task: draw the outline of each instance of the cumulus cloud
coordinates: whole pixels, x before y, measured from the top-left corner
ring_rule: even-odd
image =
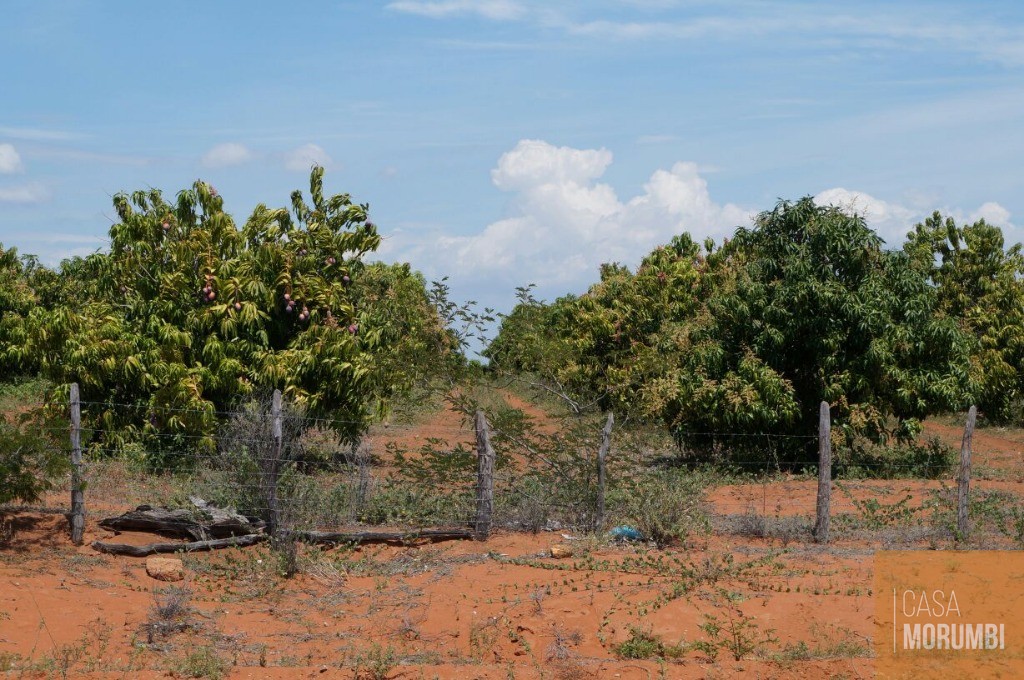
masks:
[[[0,173],[5,174],[11,174],[23,171],[23,166],[20,156],[13,145],[8,143],[0,144]]]
[[[252,160],[254,155],[249,148],[242,144],[238,143],[223,143],[215,146],[208,150],[203,156],[201,160],[202,165],[206,167],[213,168],[225,167],[243,164]]]
[[[1014,227],[1010,221],[1010,212],[1003,206],[995,202],[986,202],[969,216],[969,220],[973,222],[983,219],[988,223],[999,226]]]
[[[683,161],[652,172],[638,194],[624,197],[602,180],[615,159],[608,149],[578,149],[525,138],[500,157],[490,176],[495,187],[509,196],[506,215],[487,224],[476,234],[456,234],[419,223],[386,234],[376,256],[387,261],[408,261],[433,280],[449,275],[455,298],[474,299],[503,310],[511,307],[513,288],[534,282],[539,297],[550,299],[569,292],[581,293],[597,279],[601,263],[616,262],[635,267],[643,256],[680,233],[687,232],[699,242],[710,236],[719,243],[739,226],[750,226],[755,211],[714,198],[698,164]],[[933,211],[924,201],[909,207],[899,202],[883,200],[864,192],[838,187],[820,192],[814,200],[864,216],[870,227],[879,232],[890,247],[901,247],[906,233]],[[961,222],[983,218],[1003,228],[1009,243],[1021,240],[1006,209],[996,203],[985,203],[973,212],[944,208],[940,211]]]
[[[430,275],[458,272],[454,278],[494,282],[506,288],[532,282],[537,284],[542,293],[552,294],[581,289],[594,280],[600,263],[615,261],[635,265],[644,254],[685,230],[698,238],[728,234],[736,226],[749,223],[751,212],[734,205],[715,203],[694,163],[680,163],[653,173],[640,194],[624,201],[610,185],[599,181],[614,160],[608,149],[579,149],[555,146],[542,140],[522,140],[511,150],[502,155],[491,174],[495,187],[511,194],[509,216],[487,225],[479,234],[461,237],[437,232],[427,236],[404,232],[393,234],[384,252],[410,260]],[[430,271],[436,262],[443,262],[447,272]]]
[[[42,202],[50,198],[50,192],[46,187],[38,183],[31,183],[18,186],[8,187],[0,187],[0,203],[7,203],[30,204]]]
[[[870,227],[880,234],[891,247],[899,247],[914,225],[926,219],[931,213],[931,209],[923,211],[892,202],[882,200],[863,192],[850,190],[843,188],[833,188],[821,192],[814,197],[817,203],[825,205],[833,205],[850,214],[856,214],[864,217]],[[970,214],[958,208],[947,208],[938,210],[943,214],[951,216],[960,223],[970,223],[984,218],[989,223],[1003,228],[1009,238],[1013,238],[1016,227],[1010,220],[1011,214],[1006,208],[995,202],[986,202]]]
[[[887,243],[898,245],[906,234],[923,216],[910,208],[881,200],[863,192],[837,187],[820,192],[814,198],[815,202],[822,205],[832,205],[849,214],[856,214],[864,217],[870,227],[880,234]]]
[[[493,20],[513,20],[522,17],[525,13],[525,9],[520,3],[510,0],[399,0],[386,6],[392,10],[434,18],[439,18],[457,15],[476,15]]]
[[[301,172],[308,172],[313,165],[319,165],[329,169],[334,164],[333,160],[324,149],[317,145],[309,143],[299,147],[286,153],[284,157],[284,164],[286,169],[290,171]]]

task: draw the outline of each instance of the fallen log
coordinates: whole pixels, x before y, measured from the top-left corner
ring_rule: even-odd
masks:
[[[129,531],[145,531],[178,537],[192,538],[191,542],[158,543],[134,545],[96,541],[92,545],[94,549],[105,553],[140,557],[160,553],[189,552],[202,551],[235,546],[247,546],[262,542],[270,537],[264,533],[265,523],[239,514],[230,509],[218,508],[199,498],[191,497],[195,510],[183,508],[175,509],[142,505],[117,517],[103,519],[98,523],[102,527],[116,532]],[[353,544],[376,543],[405,544],[418,541],[472,540],[477,537],[477,533],[469,529],[425,529],[400,532],[365,531],[359,532],[283,531],[281,537],[309,544]]]
[[[142,505],[119,516],[100,520],[99,525],[103,528],[117,532],[124,531],[145,531],[178,537],[188,537],[197,542],[259,533],[263,526],[263,522],[252,520],[229,509],[218,508],[199,498],[191,497],[195,510],[183,508],[173,509]]]
[[[306,531],[293,533],[295,540],[309,544],[343,544],[386,543],[405,544],[419,540],[434,541],[472,539],[476,537],[475,532],[468,530],[423,530],[408,532],[328,532]],[[142,557],[162,553],[191,552],[207,551],[229,547],[245,547],[268,540],[269,536],[265,534],[251,534],[241,536],[181,543],[155,543],[138,546],[133,545],[96,541],[91,545],[97,551],[110,554]]]
[[[225,538],[181,543],[154,543],[137,546],[131,545],[96,541],[92,543],[92,548],[100,552],[109,554],[142,557],[162,553],[191,552],[208,551],[228,547],[240,547],[249,546],[267,540],[268,536],[264,534],[251,534]]]

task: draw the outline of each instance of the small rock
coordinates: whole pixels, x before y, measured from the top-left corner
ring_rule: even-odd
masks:
[[[551,546],[550,553],[553,558],[567,558],[573,556],[573,550],[570,546],[563,544],[555,544]]]
[[[184,567],[181,560],[173,558],[151,557],[146,560],[146,570],[148,575],[156,580],[173,582],[184,580]]]

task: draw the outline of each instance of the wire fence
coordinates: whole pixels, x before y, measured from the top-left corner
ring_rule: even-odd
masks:
[[[829,520],[834,513],[842,522],[855,515],[874,520],[909,518],[930,500],[947,507],[956,494],[957,531],[966,536],[969,526],[959,518],[969,503],[971,437],[966,432],[959,462],[937,447],[922,447],[914,457],[873,457],[840,449],[834,459],[826,406],[818,435],[693,431],[676,438],[672,451],[650,451],[650,444],[611,436],[611,418],[602,432],[597,422],[577,423],[576,430],[514,427],[504,422],[489,423],[482,413],[459,424],[432,424],[421,431],[401,427],[379,428],[355,444],[343,441],[334,429],[355,424],[352,420],[307,417],[281,403],[279,393],[271,404],[231,411],[165,408],[119,402],[76,401],[63,405],[69,425],[49,421],[37,430],[69,444],[59,452],[72,460],[72,472],[55,493],[68,498],[73,538],[80,542],[87,507],[90,517],[110,516],[140,506],[197,508],[197,502],[231,510],[274,532],[337,532],[387,526],[405,531],[460,530],[484,538],[495,528],[529,531],[551,530],[602,531],[617,523],[638,524],[646,535],[656,534],[664,523],[693,522],[703,514],[716,529],[768,535],[773,522],[811,533],[819,542],[829,542]],[[103,425],[101,413],[132,410],[157,423],[185,414],[215,415],[221,425],[211,434],[144,429],[136,439],[125,440],[122,431]]]

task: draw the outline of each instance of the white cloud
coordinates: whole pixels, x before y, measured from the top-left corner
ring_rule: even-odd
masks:
[[[14,146],[8,143],[0,144],[0,174],[11,174],[23,171],[23,165],[21,159]]]
[[[688,41],[708,39],[737,41],[786,36],[786,44],[800,48],[817,47],[829,50],[852,48],[904,50],[936,49],[974,55],[981,59],[1018,67],[1024,62],[1024,44],[1020,39],[1020,29],[1011,23],[1000,23],[966,15],[960,10],[936,11],[925,20],[917,12],[901,11],[895,3],[885,11],[855,14],[816,2],[802,6],[780,3],[763,3],[746,12],[730,12],[725,4],[720,11],[682,17],[672,14],[657,19],[633,21],[603,17],[579,19],[556,18],[553,24],[572,35],[610,40],[634,41],[643,40],[667,40]],[[668,9],[674,4],[669,0],[642,0],[630,3],[643,9]]]
[[[474,14],[491,20],[513,20],[522,17],[525,13],[525,9],[520,3],[510,0],[399,0],[386,6],[392,10],[434,18],[439,18],[457,15]]]
[[[898,203],[884,201],[863,192],[849,190],[842,188],[833,188],[821,192],[813,198],[818,204],[833,205],[851,214],[863,215],[870,227],[880,234],[890,247],[899,247],[914,225],[924,220],[932,213],[933,209],[912,208]],[[986,202],[973,212],[968,213],[958,208],[943,208],[938,211],[943,214],[951,216],[959,223],[971,223],[983,218],[988,222],[1003,229],[1008,242],[1013,242],[1016,237],[1016,226],[1010,221],[1011,214],[1006,208],[995,202]]]
[[[500,189],[507,191],[526,189],[547,184],[580,184],[601,177],[613,160],[612,153],[606,149],[592,150],[580,150],[567,147],[555,147],[541,140],[521,140],[513,150],[502,155],[497,166],[491,173],[494,184]]]
[[[290,171],[301,172],[309,172],[313,165],[318,165],[328,168],[332,167],[334,163],[333,159],[328,155],[324,149],[315,144],[305,144],[285,154],[284,159],[285,168]]]
[[[990,224],[1009,227],[1013,226],[1010,220],[1010,213],[1006,208],[995,202],[986,202],[969,216],[969,221],[974,222],[983,219]]]
[[[458,236],[443,233],[421,234],[402,232],[392,234],[383,251],[389,256],[408,259],[431,276],[454,273],[453,280],[494,283],[509,290],[516,285],[537,283],[541,294],[560,294],[568,290],[580,291],[596,278],[599,264],[614,261],[634,265],[650,250],[686,230],[697,238],[729,234],[735,226],[749,223],[751,212],[731,204],[720,205],[711,199],[706,183],[693,163],[676,163],[671,169],[654,171],[640,195],[624,201],[610,185],[598,182],[614,159],[608,149],[579,149],[555,146],[541,140],[522,140],[510,151],[502,155],[491,177],[496,187],[512,194],[509,216],[489,224],[478,235]]]
[[[0,187],[0,203],[11,203],[30,204],[42,202],[50,198],[50,192],[46,187],[38,183],[34,183],[11,187]]]
[[[925,216],[907,207],[894,203],[887,202],[860,191],[852,191],[840,187],[822,191],[814,197],[815,202],[822,205],[834,205],[849,214],[856,214],[864,217],[870,227],[880,234],[887,243],[895,246],[900,244],[908,231]]]
[[[556,146],[541,140],[521,140],[514,148],[502,155],[490,175],[496,188],[510,195],[507,215],[486,225],[476,234],[458,235],[425,225],[408,225],[387,235],[376,256],[389,260],[409,261],[429,278],[450,276],[456,295],[481,300],[504,309],[515,286],[536,283],[538,296],[549,298],[569,292],[581,292],[598,278],[599,264],[616,261],[634,267],[646,253],[686,231],[698,242],[709,236],[719,242],[740,226],[750,225],[754,212],[734,204],[714,200],[701,168],[694,162],[677,162],[669,168],[655,169],[636,196],[622,198],[614,188],[601,180],[614,161],[608,149],[582,149]],[[931,213],[931,208],[883,200],[864,192],[838,187],[820,192],[814,199],[864,216],[870,227],[878,231],[890,247],[900,247],[908,230]],[[972,220],[982,216],[1007,229],[1007,241],[1015,240],[1007,209],[995,203],[985,203],[973,215]],[[942,209],[960,222],[967,220],[965,211]]]
[[[215,146],[208,150],[202,157],[201,162],[203,166],[213,168],[224,167],[243,164],[250,161],[254,158],[254,154],[245,145],[237,143],[223,143]]]

